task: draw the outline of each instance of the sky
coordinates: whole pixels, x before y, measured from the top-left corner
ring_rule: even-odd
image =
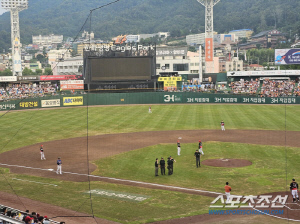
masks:
[[[2,9],[0,5],[0,15],[4,13],[6,11]]]

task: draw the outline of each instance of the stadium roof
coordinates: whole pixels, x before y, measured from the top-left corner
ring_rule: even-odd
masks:
[[[251,31],[251,29],[240,29],[238,30],[234,30],[228,32],[232,32],[245,31]]]

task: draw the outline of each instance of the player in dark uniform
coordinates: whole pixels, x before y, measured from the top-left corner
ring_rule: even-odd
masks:
[[[165,175],[165,161],[162,156],[160,162],[161,175]]]
[[[298,187],[299,187],[297,181],[296,183],[295,179],[292,179],[292,183],[290,184],[290,188],[293,198],[293,202],[296,202],[296,198],[297,199],[299,203]]]
[[[194,155],[196,159],[196,165],[197,169],[199,167],[201,167],[200,162],[200,157],[201,153],[197,150],[196,151],[194,154]]]

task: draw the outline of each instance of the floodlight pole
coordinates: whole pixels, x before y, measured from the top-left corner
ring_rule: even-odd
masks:
[[[213,7],[221,0],[197,0],[198,2],[204,6],[206,10],[205,13],[205,72],[208,73],[213,73],[214,71],[214,54],[213,35],[214,30],[213,27]]]
[[[11,34],[12,54],[13,74],[13,76],[22,76],[22,72],[21,53],[20,32],[19,23],[19,12],[28,8],[28,0],[18,0],[20,1],[12,0],[2,0],[1,3],[2,8],[10,11],[11,23]]]

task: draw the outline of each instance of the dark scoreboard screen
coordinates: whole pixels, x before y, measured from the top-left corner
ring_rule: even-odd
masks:
[[[90,64],[91,80],[92,82],[97,81],[119,81],[140,80],[151,80],[151,76],[153,72],[154,62],[154,57],[121,57],[119,58],[94,58],[90,59]]]

